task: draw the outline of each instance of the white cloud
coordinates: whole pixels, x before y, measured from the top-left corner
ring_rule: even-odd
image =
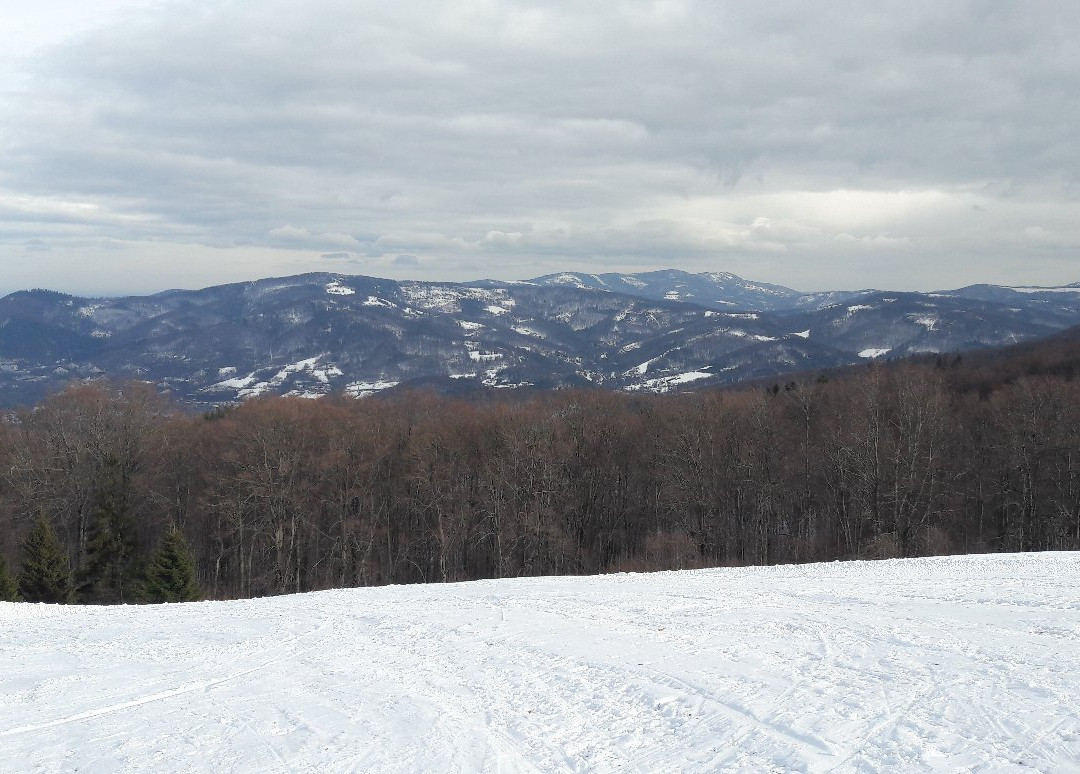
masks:
[[[95,18],[60,0],[51,0],[56,25],[24,45],[0,88],[0,247],[71,255],[106,238],[132,246],[143,262],[134,268],[102,256],[100,271],[118,278],[184,250],[207,251],[205,285],[227,276],[260,250],[301,270],[325,267],[324,253],[367,258],[371,269],[433,278],[518,277],[563,269],[725,268],[754,278],[805,287],[897,283],[897,287],[929,287],[993,279],[1014,283],[1074,281],[1080,151],[1075,136],[1080,69],[1073,31],[1080,27],[1080,4],[1058,0],[1032,5],[911,2],[801,4],[630,0],[616,4],[494,2],[264,2],[111,0]],[[11,11],[8,38],[45,18],[25,3]],[[177,284],[188,269],[161,265],[146,273],[146,281]],[[424,255],[422,267],[397,265],[393,255]]]
[[[305,245],[352,247],[358,247],[362,244],[352,235],[337,233],[314,233],[307,228],[287,224],[270,230],[267,235],[273,242],[295,243]]]

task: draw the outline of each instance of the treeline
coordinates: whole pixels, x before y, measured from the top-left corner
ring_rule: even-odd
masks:
[[[938,368],[869,368],[855,378],[735,392],[714,391],[665,397],[562,391],[516,401],[466,402],[422,394],[360,400],[268,398],[193,418],[143,386],[78,385],[8,419],[0,444],[0,556],[6,556],[13,578],[25,570],[21,547],[39,523],[52,529],[84,602],[136,601],[138,585],[172,528],[190,545],[201,593],[211,598],[233,598],[348,586],[505,577],[996,551],[1080,549],[1080,386],[1063,378],[1029,378],[982,395],[952,390]],[[104,539],[108,573],[98,571]]]

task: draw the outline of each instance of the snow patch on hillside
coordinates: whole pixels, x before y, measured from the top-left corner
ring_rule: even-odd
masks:
[[[643,381],[639,384],[626,386],[626,391],[644,391],[660,393],[668,392],[675,388],[689,383],[714,376],[716,374],[706,371],[691,371],[670,375],[666,375]],[[639,372],[643,374],[644,370]]]
[[[362,303],[363,306],[379,306],[389,308],[396,308],[395,304],[387,300],[374,296],[368,296]]]
[[[292,374],[298,373],[304,371],[312,371],[323,355],[313,357],[301,360],[291,364],[286,365],[273,376],[270,381],[270,386],[279,386]]]
[[[223,380],[207,387],[208,391],[232,389],[242,389],[248,387],[256,381],[256,377],[252,374],[245,377],[235,377]]]
[[[542,339],[547,338],[543,332],[524,326],[512,326],[512,330],[518,334],[535,338]]]
[[[760,334],[752,334],[740,329],[720,329],[721,332],[725,332],[730,335],[741,338],[748,338],[755,341],[765,342],[768,341],[776,341],[777,337],[772,337]]]
[[[486,311],[495,314],[501,314],[507,311],[506,307],[512,307],[516,304],[505,289],[429,285],[418,283],[403,283],[399,286],[402,295],[415,307],[422,310],[453,314],[461,312],[463,300],[477,301],[486,304]]]
[[[476,350],[468,350],[468,356],[471,360],[476,362],[497,360],[503,357],[502,353],[492,352],[483,352]]]
[[[74,313],[79,316],[93,319],[98,311],[106,305],[102,303],[91,304],[78,308]]]
[[[579,276],[571,273],[561,273],[547,278],[546,283],[554,285],[560,285],[574,287],[580,289],[587,289],[588,285],[583,282]]]
[[[356,291],[344,285],[337,281],[329,282],[325,287],[326,291],[328,294],[345,296],[354,295]]]
[[[399,382],[388,380],[378,379],[374,381],[359,381],[353,382],[345,386],[344,391],[346,395],[355,398],[367,397],[380,391],[396,386]]]
[[[343,376],[343,372],[337,365],[329,364],[321,368],[311,368],[311,375],[319,382],[323,384],[328,384],[330,379]]]
[[[319,365],[328,355],[322,354],[286,365],[275,372],[270,378],[266,378],[266,369],[243,376],[234,376],[219,381],[204,388],[204,392],[236,391],[236,399],[244,399],[263,395],[283,385],[291,378],[309,379],[315,382],[313,386],[328,385],[332,379],[344,375],[341,369],[333,363],[326,363]],[[284,393],[290,395],[299,395],[303,397],[317,397],[326,393],[326,389],[295,389]],[[219,376],[236,373],[236,367],[219,368]]]

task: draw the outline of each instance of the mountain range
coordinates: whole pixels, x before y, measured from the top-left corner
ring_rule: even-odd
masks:
[[[627,274],[560,273],[517,282],[487,280],[465,283],[399,281],[354,275],[319,273],[131,297],[84,298],[43,290],[19,291],[0,299],[0,406],[30,403],[72,380],[102,377],[147,380],[194,406],[218,405],[266,393],[315,397],[337,391],[358,397],[398,386],[424,386],[447,392],[511,388],[550,388],[594,385],[618,390],[663,392],[925,352],[950,352],[997,346],[1049,335],[1080,323],[1080,283],[1061,287],[1011,287],[983,285],[930,293],[866,290],[805,293],[724,273],[693,274],[668,270]]]

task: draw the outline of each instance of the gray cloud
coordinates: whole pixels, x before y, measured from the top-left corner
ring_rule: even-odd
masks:
[[[1080,89],[1080,6],[1064,0],[1022,5],[996,2],[766,3],[631,0],[597,7],[578,3],[343,3],[316,0],[301,7],[279,0],[250,5],[212,1],[158,6],[44,51],[5,94],[0,128],[0,262],[24,254],[28,240],[51,250],[50,272],[88,243],[121,242],[147,265],[144,284],[170,281],[161,257],[182,248],[206,265],[261,272],[260,250],[275,268],[317,269],[327,255],[363,255],[375,269],[418,271],[390,256],[423,254],[429,278],[520,277],[557,269],[723,269],[796,286],[881,285],[924,288],[977,281],[1044,282],[1079,280],[1080,146],[1074,139]]]
[[[420,258],[414,255],[408,254],[398,254],[393,260],[392,264],[399,266],[418,266],[421,262]]]

